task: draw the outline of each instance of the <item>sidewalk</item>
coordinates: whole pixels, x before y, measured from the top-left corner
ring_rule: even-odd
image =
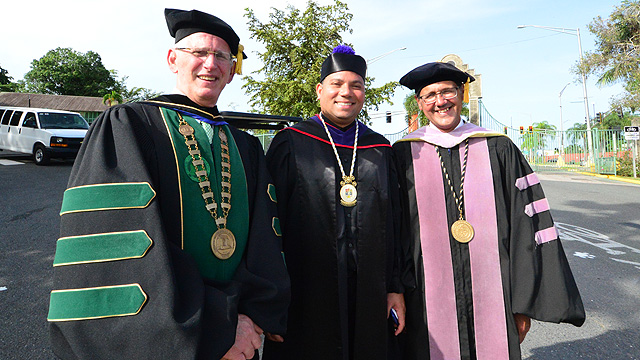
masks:
[[[587,172],[576,172],[580,174],[586,175],[614,180],[619,181],[640,185],[640,178],[637,178],[633,179],[620,177],[612,175],[606,175],[598,174]]]

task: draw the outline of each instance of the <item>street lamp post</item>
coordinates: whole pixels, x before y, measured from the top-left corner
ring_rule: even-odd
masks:
[[[564,132],[563,128],[562,107],[562,102],[561,98],[564,91],[570,83],[567,83],[560,92],[559,94],[560,112],[560,129],[561,135],[560,154],[560,158],[558,162],[559,167],[564,165]]]
[[[593,143],[592,139],[590,119],[586,83],[586,77],[583,71],[580,71],[583,88],[584,102],[587,130],[588,149],[589,155],[588,163],[589,165],[593,164]],[[580,60],[581,62],[583,59],[583,54],[582,50],[580,33],[579,28],[574,29],[566,28],[552,27],[533,25],[520,25],[516,27],[519,29],[530,27],[538,28],[562,33],[577,36]]]
[[[384,57],[389,55],[397,51],[401,51],[406,49],[406,47],[401,47],[387,52],[383,54],[376,56],[370,59],[366,60],[367,65],[368,65],[383,58]]]

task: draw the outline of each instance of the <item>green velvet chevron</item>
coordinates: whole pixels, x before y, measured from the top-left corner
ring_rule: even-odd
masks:
[[[77,212],[139,208],[143,208],[149,205],[149,204],[156,194],[149,183],[142,182],[140,183],[119,183],[87,185],[70,188],[65,191],[60,215]]]
[[[140,311],[147,299],[147,296],[138,283],[125,285],[63,290],[55,290],[51,292],[48,321],[66,321],[96,319],[111,317],[135,315]]]
[[[119,232],[59,238],[56,244],[56,251],[53,265],[58,266],[110,261],[138,258],[143,257],[151,246],[153,242],[144,230],[137,230],[139,231]]]

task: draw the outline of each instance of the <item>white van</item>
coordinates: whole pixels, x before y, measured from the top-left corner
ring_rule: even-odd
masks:
[[[89,127],[87,122],[79,113],[58,110],[21,107],[0,106],[0,150],[4,150],[32,154],[36,164],[41,165],[47,164],[50,158],[72,158],[76,156]]]

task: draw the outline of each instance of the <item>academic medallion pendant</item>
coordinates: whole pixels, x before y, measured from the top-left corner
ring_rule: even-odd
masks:
[[[211,239],[211,248],[214,255],[218,258],[222,260],[228,259],[232,256],[235,251],[236,247],[236,242],[235,237],[231,231],[225,228],[221,228],[216,231],[213,235]]]
[[[474,230],[472,225],[468,222],[464,220],[460,219],[455,222],[451,227],[451,231],[453,236],[455,240],[461,243],[468,243],[473,239],[474,235]]]
[[[357,194],[356,183],[353,176],[345,176],[340,183],[341,186],[340,191],[340,198],[341,198],[340,202],[343,206],[348,207],[352,207],[356,205],[357,199]]]

